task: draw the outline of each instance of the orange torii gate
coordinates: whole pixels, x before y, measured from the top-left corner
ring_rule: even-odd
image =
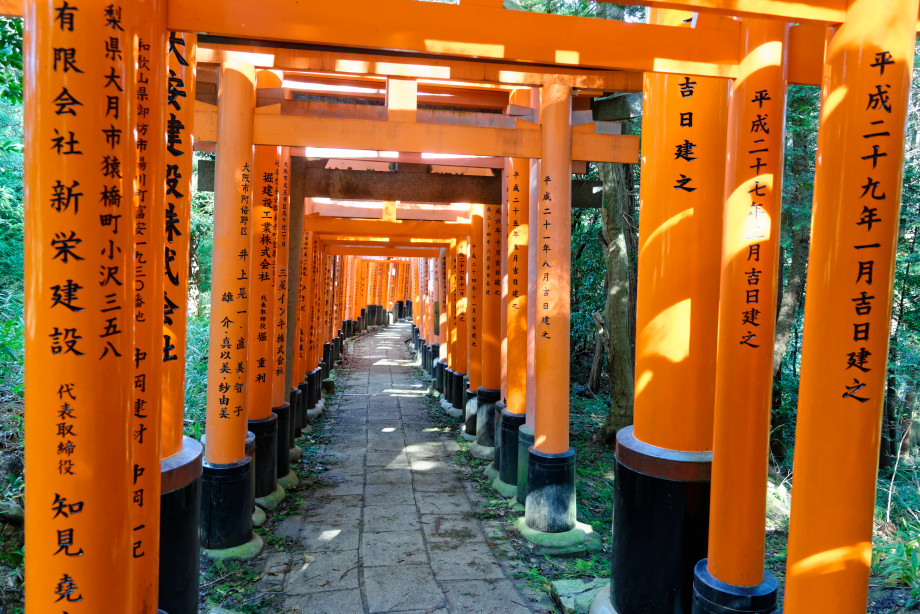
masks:
[[[523,403],[534,438],[528,455],[523,532],[534,541],[549,533],[579,539],[574,500],[574,457],[567,438],[569,213],[572,160],[634,162],[638,139],[603,133],[604,125],[574,122],[573,90],[644,91],[642,225],[636,373],[636,425],[618,434],[612,593],[595,605],[622,614],[688,611],[724,611],[769,612],[775,609],[776,581],[763,571],[763,503],[770,380],[769,357],[776,259],[782,104],[786,83],[823,84],[811,259],[829,273],[809,283],[785,612],[862,612],[865,607],[893,260],[897,229],[904,122],[919,0],[812,0],[636,0],[655,9],[691,9],[701,14],[653,12],[652,24],[634,24],[503,10],[498,0],[465,0],[456,6],[400,0],[343,0],[335,4],[270,0],[255,13],[243,0],[2,1],[0,12],[26,17],[26,289],[27,598],[29,610],[46,611],[64,602],[70,611],[154,612],[156,579],[148,567],[160,557],[159,603],[172,614],[192,610],[197,589],[197,502],[204,482],[204,547],[237,546],[251,537],[251,466],[245,442],[251,407],[280,408],[288,382],[313,374],[303,409],[289,408],[292,418],[320,405],[318,385],[330,364],[334,319],[347,313],[347,254],[328,254],[322,235],[354,235],[363,221],[301,217],[302,193],[256,174],[253,147],[326,147],[539,160],[532,170],[528,233],[528,379],[534,387]],[[202,475],[200,446],[182,439],[179,367],[185,343],[182,310],[193,138],[217,144],[216,234],[206,449]],[[456,375],[467,343],[460,318],[464,249],[477,223],[432,222],[430,227],[390,219],[377,221],[369,236],[410,238],[423,231],[449,243],[418,267],[431,352]],[[410,105],[388,109],[387,121],[303,116],[256,88],[264,69],[372,73],[388,77],[387,92]],[[416,108],[418,78],[492,83],[538,89],[533,117],[504,126],[424,124]],[[288,359],[276,364],[270,388],[257,379],[266,348],[252,352],[255,306],[253,273],[275,276],[263,295],[281,313],[272,333],[285,332]],[[258,46],[209,43],[201,56],[221,66],[217,110],[195,101],[196,37],[182,32],[261,40]],[[511,222],[509,200],[482,230],[500,235],[498,277],[511,310]],[[276,231],[286,210],[291,234],[266,238],[273,260],[257,260],[256,185],[261,184]],[[154,330],[142,308],[162,282],[166,302],[161,365],[152,366]],[[499,308],[498,331],[483,295],[482,340],[512,338],[511,313]],[[276,40],[352,48],[343,53],[271,47]],[[845,446],[849,464],[832,473],[821,460]],[[155,466],[161,457],[163,517],[156,512]],[[165,234],[138,223],[145,215],[166,220]],[[479,378],[495,377],[487,356],[481,353]],[[507,484],[506,455],[495,455],[498,477]],[[162,404],[162,426],[142,410]],[[48,406],[54,406],[58,435],[49,435]],[[494,389],[520,390],[512,374]],[[391,49],[435,58],[372,54]],[[118,41],[119,54],[102,48],[102,38]],[[832,433],[823,428],[828,414],[838,416]],[[276,480],[288,467],[279,451]],[[855,372],[845,356],[864,356]],[[284,272],[278,252],[294,255]],[[159,520],[161,551],[151,542]],[[249,402],[256,383],[265,393]]]

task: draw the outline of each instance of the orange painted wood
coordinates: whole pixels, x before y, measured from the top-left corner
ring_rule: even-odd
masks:
[[[823,610],[846,614],[865,613],[870,572],[881,418],[884,400],[895,254],[897,241],[902,177],[904,128],[914,57],[916,0],[893,0],[883,3],[851,2],[843,25],[828,41],[818,138],[819,155],[815,176],[810,262],[820,264],[811,267],[805,301],[804,331],[794,465],[795,477],[786,576],[784,611],[793,614]]]

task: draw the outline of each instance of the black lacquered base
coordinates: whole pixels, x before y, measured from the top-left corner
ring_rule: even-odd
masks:
[[[455,385],[456,372],[446,367],[444,371],[443,392],[444,399],[449,403],[453,404],[454,393],[456,388]]]
[[[300,389],[296,386],[290,391],[289,398],[289,402],[291,407],[290,428],[290,436],[289,447],[294,447],[294,441],[302,435],[302,428],[303,424],[302,417],[303,413],[302,408],[304,401],[304,396]]]
[[[312,373],[310,402],[313,406],[308,406],[308,409],[315,409],[318,403],[322,398],[322,382],[324,378],[322,375],[323,371],[321,367],[317,367]]]
[[[273,408],[273,412],[277,417],[276,464],[276,478],[285,477],[290,470],[290,449],[293,445],[290,428],[290,403],[285,403],[280,406]]]
[[[198,614],[199,586],[201,489],[202,457],[203,449],[200,443],[188,437],[183,437],[183,448],[176,454],[161,461],[160,540],[158,607],[172,614]]]
[[[617,432],[614,490],[613,535],[611,546],[611,604],[619,614],[690,614],[692,606],[694,567],[707,553],[710,489],[711,454],[673,451],[645,444],[634,437],[632,426]]]
[[[470,406],[468,411],[465,412],[464,428],[464,432],[469,436],[475,437],[477,432],[478,408],[478,397],[476,391],[467,388],[466,394],[467,400],[475,400],[475,404]]]
[[[772,614],[776,613],[778,586],[776,578],[768,571],[764,570],[764,581],[756,586],[744,587],[727,584],[716,579],[709,573],[706,559],[697,562],[694,573],[692,614]]]
[[[256,439],[255,464],[253,468],[255,475],[254,498],[264,497],[274,492],[277,487],[278,429],[278,416],[272,412],[268,418],[248,421],[248,427],[250,432],[254,433]]]
[[[440,343],[430,344],[429,362],[426,364],[431,378],[436,378],[436,373],[437,365],[439,362],[439,357]]]
[[[526,415],[509,412],[505,407],[500,414],[500,427],[498,433],[497,452],[498,456],[497,467],[499,471],[499,479],[506,484],[518,484],[518,458],[519,428],[525,423]]]
[[[202,548],[211,549],[224,549],[240,545],[249,541],[252,537],[253,491],[252,464],[249,458],[245,458],[241,461],[226,465],[210,465],[204,462],[202,470],[201,511],[200,535]]]
[[[308,423],[308,415],[311,387],[308,374],[303,381],[298,384],[298,388],[301,394],[301,402],[299,408],[299,414],[297,420],[298,426],[296,434],[298,438],[302,436],[302,429],[305,428]]]
[[[462,411],[465,409],[465,400],[464,393],[466,389],[466,383],[465,374],[459,373],[455,373],[453,384],[453,388],[451,402],[454,409]]]
[[[436,390],[444,395],[447,366],[446,362],[440,361],[435,363],[435,380]]]
[[[476,443],[481,446],[492,449],[495,445],[495,427],[497,410],[496,405],[500,399],[501,395],[501,391],[480,387],[477,392],[478,405],[477,416]]]
[[[574,529],[576,520],[575,476],[575,452],[570,448],[566,453],[556,454],[540,452],[531,447],[529,451],[527,485],[528,492],[525,503],[525,522],[530,529],[547,533],[561,533]]]
[[[316,386],[319,370],[315,369],[312,371],[307,373],[305,378],[306,386],[304,396],[304,416],[308,410],[315,408],[317,400]]]
[[[517,501],[523,506],[526,502],[528,481],[527,480],[529,460],[529,449],[534,445],[535,439],[535,434],[533,428],[525,424],[519,426],[518,437],[517,483],[518,487],[517,494]]]

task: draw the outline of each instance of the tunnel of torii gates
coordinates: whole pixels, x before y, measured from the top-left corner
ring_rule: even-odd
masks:
[[[254,501],[270,509],[294,480],[294,438],[323,408],[321,386],[351,335],[403,318],[413,322],[412,344],[445,410],[461,418],[474,455],[491,458],[495,489],[523,508],[522,533],[536,544],[576,544],[586,536],[576,519],[575,460],[568,436],[571,207],[598,205],[598,186],[572,178],[593,162],[639,163],[640,138],[618,130],[630,113],[622,96],[642,92],[642,157],[634,425],[617,433],[610,589],[599,596],[592,611],[626,614],[775,611],[778,583],[764,568],[764,527],[786,84],[821,85],[822,95],[784,608],[787,613],[865,612],[900,193],[905,116],[920,0],[650,0],[646,24],[510,11],[497,0],[462,0],[456,5],[399,0],[261,0],[1,0],[0,13],[25,16],[26,245],[26,606],[28,612],[197,612],[199,553],[250,557],[262,548],[253,531]],[[206,439],[182,436],[191,181],[194,151],[214,152],[214,256],[208,365]]]

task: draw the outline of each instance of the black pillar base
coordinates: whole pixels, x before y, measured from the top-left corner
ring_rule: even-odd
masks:
[[[556,454],[539,452],[532,446],[529,451],[527,482],[527,495],[525,505],[525,522],[530,529],[547,533],[561,533],[574,529],[576,520],[575,475],[575,453],[571,447],[567,452]]]
[[[439,361],[435,363],[435,382],[437,391],[443,394],[445,389],[445,384],[447,367],[446,363],[439,360]]]
[[[290,461],[289,450],[293,445],[290,427],[291,408],[289,403],[283,403],[281,406],[273,408],[272,411],[277,417],[276,463],[276,478],[280,478],[286,476],[290,470]]]
[[[496,404],[495,410],[493,414],[493,423],[492,427],[494,431],[493,437],[494,443],[492,465],[496,472],[500,474],[500,465],[502,458],[501,448],[502,442],[501,419],[501,415],[506,409],[504,402],[500,400]]]
[[[476,437],[476,443],[481,446],[488,448],[494,448],[496,444],[495,439],[496,403],[500,401],[501,394],[501,390],[493,390],[479,387],[477,394],[478,403]]]
[[[464,431],[467,436],[475,437],[477,428],[477,417],[478,411],[473,411],[465,412],[464,421]],[[473,399],[476,401],[476,406],[478,409],[478,397],[476,392],[467,388],[466,393],[468,400]]]
[[[405,303],[406,311],[403,317],[412,318],[414,314],[413,311],[413,300],[406,300]]]
[[[188,437],[184,437],[182,449],[176,454],[161,461],[160,536],[158,606],[171,614],[198,614],[199,582],[201,492],[202,458],[203,448],[200,443]]]
[[[429,372],[432,378],[436,378],[436,369],[439,361],[440,345],[439,343],[433,343],[428,347],[430,348],[429,359],[426,368]]]
[[[252,463],[248,457],[238,462],[225,465],[211,465],[204,462],[202,468],[201,511],[201,547],[207,549],[224,549],[240,545],[249,541],[252,536],[253,492]]]
[[[443,394],[444,398],[447,402],[452,404],[454,396],[456,372],[446,367],[444,371]]]
[[[759,585],[746,587],[727,584],[716,579],[709,573],[706,559],[698,562],[695,568],[693,584],[693,599],[692,614],[772,614],[777,611],[777,600],[778,586],[776,578],[768,571],[764,570],[764,581]]]
[[[255,477],[254,497],[258,498],[266,496],[274,492],[277,487],[278,425],[278,416],[272,412],[268,418],[248,421],[248,427],[250,432],[254,433],[256,439],[255,462],[253,469]]]
[[[294,441],[302,435],[302,406],[304,402],[304,398],[302,392],[298,387],[294,387],[290,392],[289,401],[291,407],[290,432],[290,447],[294,447]]]
[[[315,409],[318,403],[322,398],[322,384],[323,378],[322,373],[322,369],[318,367],[312,372],[313,378],[311,381],[311,395],[309,400],[312,404],[312,406],[308,405],[307,409]]]
[[[297,434],[297,438],[302,436],[302,429],[306,427],[309,421],[308,418],[309,403],[310,397],[310,390],[309,373],[303,381],[298,384],[298,388],[301,394],[300,397],[301,401],[299,410],[298,422],[299,426]]]
[[[518,484],[518,457],[519,427],[525,423],[526,415],[509,412],[506,408],[501,411],[499,432],[496,448],[499,457],[495,467],[499,469],[499,479],[506,484]]]
[[[305,374],[305,378],[306,386],[303,398],[303,403],[306,410],[315,408],[316,400],[315,389],[316,369]]]
[[[535,436],[533,428],[524,424],[520,426],[518,433],[517,486],[517,501],[523,506],[526,502],[528,481],[527,480],[529,461],[529,450],[534,444],[535,440]]]
[[[707,553],[710,495],[711,454],[675,451],[649,445],[636,439],[631,426],[617,432],[611,555],[611,603],[618,614],[690,614],[692,610],[694,567]]]
[[[362,308],[360,311],[359,321],[360,323],[360,331],[367,331],[368,317],[369,313],[367,308]]]
[[[335,337],[332,343],[333,360],[332,364],[339,362],[341,358],[341,351],[342,347],[341,342],[341,337]]]
[[[455,376],[453,384],[453,391],[451,400],[453,408],[461,411],[465,411],[465,401],[464,392],[466,389],[466,378],[465,374],[455,373]]]

